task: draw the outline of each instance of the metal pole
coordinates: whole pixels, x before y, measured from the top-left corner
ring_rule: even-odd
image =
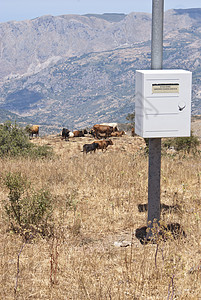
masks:
[[[160,182],[161,160],[161,138],[149,138],[149,165],[148,188],[148,227],[151,229],[154,221],[159,222],[160,218]],[[163,57],[163,26],[164,4],[164,0],[152,0],[152,32],[151,55],[151,69],[162,69]],[[148,236],[151,236],[151,231],[148,234]]]
[[[163,67],[163,25],[164,5],[164,0],[152,0],[152,28],[151,49],[151,69],[162,69]]]

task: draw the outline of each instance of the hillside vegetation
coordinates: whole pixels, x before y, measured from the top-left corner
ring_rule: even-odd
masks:
[[[31,144],[52,147],[55,155],[50,158],[0,158],[1,177],[0,200],[0,240],[0,295],[1,299],[108,299],[178,299],[199,300],[201,292],[200,281],[201,272],[200,251],[200,224],[201,210],[200,201],[201,165],[200,148],[194,152],[168,152],[163,149],[161,172],[161,202],[170,208],[161,212],[161,220],[162,224],[178,223],[185,232],[186,237],[178,235],[175,240],[170,233],[165,241],[160,235],[155,243],[141,244],[135,235],[136,229],[146,225],[147,212],[140,212],[138,206],[147,203],[148,156],[145,151],[145,141],[139,137],[131,137],[129,133],[121,138],[112,138],[114,144],[109,146],[106,152],[99,150],[92,154],[82,155],[82,145],[95,141],[92,137],[73,138],[68,141],[62,140],[60,135],[55,135],[32,139]],[[51,201],[50,217],[47,222],[43,219],[31,227],[23,226],[23,230],[13,231],[5,206],[11,198],[11,188],[14,184],[11,179],[19,180],[14,190],[19,190],[23,185],[25,194],[19,197],[32,199],[32,195],[39,195],[42,190],[47,192]],[[42,221],[48,230],[42,232],[40,225]],[[26,179],[30,187],[24,184]],[[15,174],[22,174],[17,178]]]

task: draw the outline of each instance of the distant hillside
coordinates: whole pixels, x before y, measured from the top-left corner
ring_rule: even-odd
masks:
[[[31,118],[23,117],[21,117],[18,115],[9,111],[2,109],[0,109],[0,123],[5,123],[7,121],[15,122],[15,121],[19,124],[23,125],[28,124],[30,124],[34,122]]]
[[[149,69],[151,62],[151,14],[139,13],[132,13],[128,15],[122,14],[105,14],[101,15],[89,14],[84,16],[72,15],[65,15],[56,17],[50,16],[45,16],[29,21],[0,23],[1,44],[0,96],[0,109],[9,111],[34,122],[55,128],[66,126],[72,129],[90,126],[97,122],[110,121],[124,122],[127,114],[134,111],[135,103],[135,69]],[[186,10],[170,10],[165,13],[164,34],[164,62],[163,67],[168,69],[173,68],[187,69],[193,72],[193,94],[192,113],[197,115],[201,113],[201,24],[201,9],[190,9]]]
[[[104,51],[114,49],[125,44],[130,45],[137,42],[142,42],[150,39],[150,34],[151,14],[132,13],[128,15],[116,14],[90,15],[88,16],[72,15],[66,15],[54,17],[50,15],[44,16],[31,20],[16,22],[14,21],[0,24],[1,49],[0,64],[1,62],[0,78],[7,76],[21,75],[25,73],[31,74],[57,62],[60,58],[68,58],[74,56],[79,56],[87,53]]]
[[[103,19],[105,20],[113,23],[114,22],[118,22],[122,20],[126,17],[126,14],[120,13],[106,13],[102,14],[86,14],[83,16],[89,17],[93,17]]]

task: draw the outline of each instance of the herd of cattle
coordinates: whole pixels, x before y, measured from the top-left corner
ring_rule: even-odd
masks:
[[[119,137],[125,134],[125,132],[123,131],[119,131],[117,126],[114,126],[102,124],[97,124],[93,126],[93,128],[88,131],[86,129],[82,130],[77,130],[72,132],[66,128],[63,128],[62,133],[62,138],[67,140],[70,137],[82,137],[86,134],[88,133],[92,135],[93,137],[98,139],[112,137]]]
[[[69,129],[65,128],[62,129],[62,139],[66,140],[66,141],[73,137],[83,137],[86,135],[84,134],[89,134],[98,140],[90,144],[85,144],[84,143],[82,152],[87,154],[89,152],[94,152],[98,149],[102,149],[102,151],[107,149],[108,145],[113,145],[113,143],[111,139],[107,139],[110,137],[120,137],[126,133],[123,131],[119,131],[116,123],[112,123],[106,124],[97,124],[93,126],[93,128],[88,131],[86,129],[82,130],[80,130],[70,131]],[[37,137],[39,134],[39,127],[38,125],[34,125],[29,128],[29,133],[32,138],[34,133]],[[133,135],[133,130],[131,130],[131,135]]]
[[[102,151],[107,149],[108,145],[113,145],[113,143],[111,139],[107,139],[110,137],[119,137],[125,134],[125,132],[123,131],[119,131],[116,123],[111,125],[105,124],[97,124],[93,126],[93,128],[88,131],[86,129],[84,130],[77,130],[72,132],[66,128],[62,128],[62,139],[68,140],[71,137],[82,137],[86,135],[84,134],[89,134],[91,135],[98,140],[90,144],[84,144],[83,147],[83,153],[94,152],[98,149],[102,149]]]

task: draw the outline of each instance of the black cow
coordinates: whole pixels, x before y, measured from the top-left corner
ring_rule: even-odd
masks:
[[[82,152],[87,154],[89,152],[94,151],[94,154],[96,150],[99,146],[99,144],[94,142],[91,144],[84,144],[83,147],[83,151]]]
[[[66,128],[63,128],[62,131],[62,139],[66,139],[65,140],[69,138],[69,132],[71,131]]]

